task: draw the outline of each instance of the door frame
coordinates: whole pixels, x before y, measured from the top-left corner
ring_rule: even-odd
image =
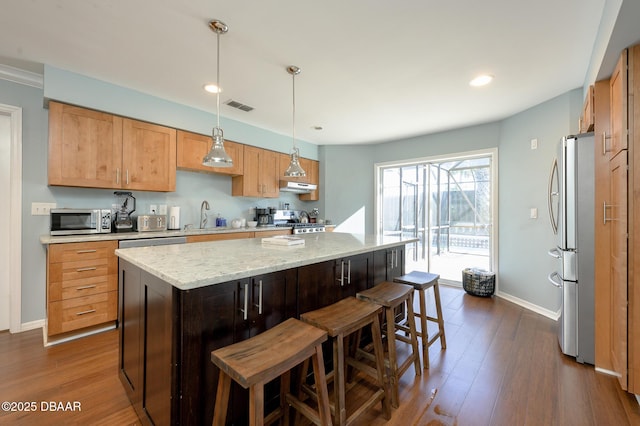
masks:
[[[375,191],[374,200],[374,217],[375,231],[376,235],[380,235],[382,227],[382,214],[380,200],[382,195],[381,180],[381,168],[409,166],[421,163],[434,162],[440,162],[452,159],[471,159],[481,157],[490,157],[491,161],[491,209],[492,221],[490,250],[492,271],[496,272],[496,293],[499,287],[498,273],[499,269],[498,260],[498,228],[499,230],[498,204],[498,147],[478,150],[445,154],[427,157],[416,158],[405,160],[390,161],[374,164]]]
[[[10,227],[8,240],[4,240],[9,246],[9,261],[10,333],[16,333],[21,331],[21,252],[22,246],[21,242],[22,224],[22,108],[4,104],[0,104],[0,114],[10,116],[10,176],[9,219]]]

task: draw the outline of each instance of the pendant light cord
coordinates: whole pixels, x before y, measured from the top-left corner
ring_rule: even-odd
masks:
[[[293,140],[292,142],[294,152],[296,149],[295,126],[296,105],[295,86],[295,73],[296,75],[295,71],[292,75],[292,84],[293,100],[292,121],[292,136]]]
[[[219,83],[220,79],[220,33],[221,32],[217,31],[217,55],[216,60],[217,64],[217,68],[216,75],[217,73],[216,86],[217,90],[216,91],[216,98],[217,117],[216,128],[219,133],[220,129],[220,87]]]

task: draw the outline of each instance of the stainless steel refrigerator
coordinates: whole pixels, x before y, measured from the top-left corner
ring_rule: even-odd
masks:
[[[551,224],[557,238],[556,246],[549,251],[550,255],[557,259],[556,270],[548,275],[548,280],[560,290],[562,299],[560,316],[558,322],[558,335],[560,347],[563,353],[575,357],[578,362],[595,364],[594,331],[594,195],[594,137],[592,132],[564,137],[560,143],[549,181],[549,209]]]

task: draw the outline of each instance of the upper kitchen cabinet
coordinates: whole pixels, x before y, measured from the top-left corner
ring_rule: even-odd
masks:
[[[317,161],[305,158],[300,158],[299,161],[302,168],[306,173],[306,177],[287,177],[283,174],[287,169],[290,163],[290,155],[286,154],[279,154],[279,161],[280,175],[279,179],[293,181],[315,184],[317,188],[319,181],[319,162]],[[317,189],[309,193],[298,195],[299,199],[305,201],[315,201],[319,200],[318,188]]]
[[[49,106],[49,140],[48,181],[49,185],[156,191],[175,191],[176,154],[176,130],[170,128],[120,117],[114,115],[50,101]]]
[[[628,136],[627,132],[628,124],[628,117],[627,113],[628,107],[628,96],[627,79],[628,75],[627,64],[627,59],[628,53],[626,49],[621,55],[610,79],[610,113],[611,117],[610,128],[611,133],[610,138],[610,145],[611,159],[621,151],[628,148]]]
[[[579,122],[579,133],[584,133],[588,132],[593,131],[595,118],[594,115],[594,87],[595,86],[591,85],[588,90],[584,103],[582,113]]]
[[[108,188],[114,188],[122,157],[122,118],[113,115],[67,105],[51,101],[49,105],[49,142],[48,165],[48,185],[54,185]]]
[[[275,198],[279,197],[279,153],[272,151],[245,145],[244,148],[244,166],[243,175],[239,176],[234,176],[232,180],[232,195],[237,196]]]
[[[244,166],[244,162],[243,158],[244,152],[244,145],[226,140],[224,142],[225,151],[233,159],[233,167],[209,167],[202,164],[203,159],[209,151],[213,142],[212,137],[180,130],[177,130],[177,169],[210,173],[225,174],[234,176],[243,174]]]
[[[122,173],[119,177],[122,189],[154,191],[175,191],[176,173],[176,133],[175,129],[129,119],[123,119],[123,138]]]

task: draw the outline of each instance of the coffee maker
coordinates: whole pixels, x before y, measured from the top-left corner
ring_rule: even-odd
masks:
[[[119,206],[114,215],[113,226],[112,228],[114,232],[130,232],[134,231],[134,221],[131,216],[136,208],[136,201],[131,192],[114,191],[115,199],[115,205]]]
[[[269,226],[274,224],[273,216],[275,212],[275,208],[260,208],[256,207],[256,216],[255,220],[258,222],[258,226]]]

